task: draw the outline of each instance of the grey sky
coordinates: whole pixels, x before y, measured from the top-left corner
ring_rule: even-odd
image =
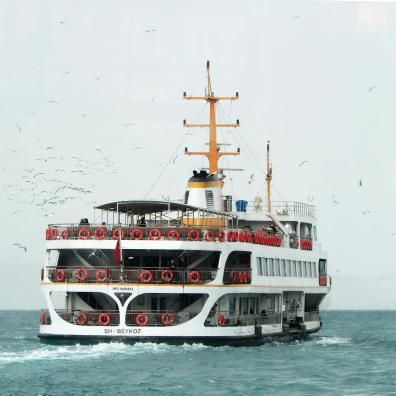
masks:
[[[319,237],[328,253],[334,287],[325,304],[329,308],[396,308],[396,232],[395,225],[396,159],[395,155],[396,51],[396,5],[391,3],[242,1],[54,1],[0,1],[0,113],[1,246],[0,308],[40,308],[43,304],[38,276],[44,259],[44,230],[48,222],[76,222],[81,217],[92,216],[91,203],[144,197],[168,160],[173,159],[149,197],[159,199],[163,195],[180,198],[191,170],[204,164],[201,159],[183,156],[184,145],[191,150],[203,149],[207,130],[192,130],[194,135],[186,136],[181,120],[195,121],[202,105],[182,101],[182,91],[203,93],[205,61],[211,59],[214,93],[227,95],[239,90],[240,100],[231,106],[224,104],[224,112],[241,121],[240,130],[220,133],[219,139],[241,147],[242,156],[227,160],[226,167],[245,168],[243,172],[228,175],[224,192],[249,200],[264,192],[264,177],[253,163],[264,161],[265,141],[271,138],[274,164],[274,199],[303,200],[313,196],[319,220]],[[49,179],[61,179],[92,192],[69,194],[73,198],[61,205],[47,205],[46,212],[36,206],[46,193],[35,197],[36,191],[47,190],[56,184]],[[25,176],[32,167],[37,174],[31,187]],[[14,245],[15,241],[29,248],[27,253]],[[74,156],[85,157],[88,163],[75,161]],[[256,180],[249,185],[248,180],[253,172]],[[180,143],[179,155],[171,157]],[[46,162],[35,159],[57,157]],[[298,168],[302,160],[310,161]]]

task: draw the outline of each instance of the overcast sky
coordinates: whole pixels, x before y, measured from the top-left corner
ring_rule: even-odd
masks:
[[[182,92],[203,94],[206,60],[211,59],[214,93],[225,96],[240,92],[240,100],[231,105],[224,103],[222,111],[233,120],[240,119],[241,129],[219,133],[219,140],[241,148],[241,156],[223,162],[226,167],[243,168],[243,172],[228,173],[224,193],[247,201],[264,192],[264,176],[260,169],[264,163],[266,139],[271,139],[274,168],[274,200],[312,200],[317,207],[319,238],[329,255],[329,268],[333,278],[333,290],[323,306],[334,309],[396,309],[396,201],[395,109],[396,103],[396,3],[241,1],[112,1],[0,0],[0,115],[1,245],[0,308],[39,308],[43,306],[39,277],[45,251],[44,231],[47,223],[76,222],[82,217],[92,218],[91,206],[109,201],[140,198],[181,198],[192,170],[206,164],[200,157],[183,157],[184,146],[192,150],[202,150],[207,139],[207,130],[183,130],[182,120],[203,121],[207,109],[201,114],[201,104],[182,101]],[[66,182],[72,188],[56,192]],[[27,253],[15,246],[15,242],[27,247]],[[252,173],[255,182],[247,184]]]

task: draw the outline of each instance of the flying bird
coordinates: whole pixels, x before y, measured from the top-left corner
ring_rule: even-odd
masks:
[[[63,20],[56,22],[59,24],[63,24],[70,21],[71,20]]]
[[[365,210],[367,211],[362,211],[362,214],[365,215],[371,213],[371,211],[369,210]]]
[[[122,126],[127,127],[132,126],[137,124],[131,123],[121,123]]]
[[[45,150],[51,150],[55,148],[51,146],[49,146],[45,148],[47,149]]]
[[[363,186],[362,181],[363,180],[359,180],[359,187],[362,187]]]
[[[13,243],[13,245],[22,249],[26,252],[27,252],[27,248],[26,247],[21,245],[22,244],[17,243]]]
[[[332,197],[332,201],[334,204],[338,204],[339,202],[336,200],[334,194]]]
[[[21,128],[18,123],[15,123],[16,126],[21,134],[22,134],[22,132]]]
[[[371,93],[375,90],[376,86],[374,85],[370,87],[368,91],[370,93]]]
[[[143,147],[141,146],[136,146],[134,149],[134,151],[141,149],[143,149]]]
[[[298,166],[299,167],[303,166],[304,164],[310,162],[307,160],[303,160],[305,161],[300,162]]]
[[[146,34],[147,33],[156,32],[156,29],[145,29]]]
[[[40,175],[44,175],[44,173],[40,172],[36,174],[31,178],[35,178]]]
[[[57,104],[59,103],[59,101],[51,99],[47,99],[47,101],[48,103]]]

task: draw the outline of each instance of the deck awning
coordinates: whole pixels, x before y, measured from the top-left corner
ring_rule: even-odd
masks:
[[[143,215],[151,213],[167,212],[172,211],[195,211],[203,211],[217,215],[226,216],[231,216],[231,214],[229,213],[214,211],[206,208],[202,208],[189,205],[178,202],[166,201],[137,200],[132,200],[130,201],[122,201],[107,203],[94,208],[97,209],[129,214],[138,215]]]

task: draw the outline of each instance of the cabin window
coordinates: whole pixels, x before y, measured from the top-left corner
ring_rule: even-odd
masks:
[[[262,259],[258,257],[257,256],[256,262],[257,260],[257,271],[258,275],[260,275],[261,277],[262,273],[262,268],[261,264],[262,265],[261,261]]]
[[[144,306],[145,304],[145,295],[139,295],[136,300],[136,304],[139,306]]]
[[[327,273],[326,268],[326,259],[319,259],[319,275],[325,275]]]
[[[301,237],[306,238],[311,238],[311,231],[312,225],[308,223],[301,223],[300,226],[300,233]]]
[[[234,315],[235,314],[236,306],[236,298],[234,297],[230,297],[229,300],[229,311],[230,315]]]
[[[295,277],[297,276],[296,260],[292,260],[292,276]]]
[[[304,261],[301,262],[302,272],[302,277],[305,277],[303,278],[307,277],[306,264],[306,262]]]
[[[268,260],[268,276],[274,276],[274,266],[273,259],[271,258],[266,259]]]
[[[283,259],[281,259],[280,262],[281,276],[286,276],[286,267],[285,260]]]
[[[274,276],[278,276],[280,275],[279,260],[280,259],[274,259]]]
[[[206,204],[207,208],[212,208],[213,210],[214,206],[213,191],[209,190],[205,190],[205,192]]]
[[[307,262],[306,264],[307,270],[307,277],[312,277],[311,264],[311,262]]]
[[[301,265],[301,261],[296,261],[297,269],[297,277],[301,277],[302,275]]]
[[[188,202],[189,195],[189,191],[188,189],[185,193],[184,200],[184,204],[187,204]]]
[[[296,234],[297,228],[297,222],[281,222],[285,228],[288,232],[290,234]]]
[[[317,276],[316,269],[316,263],[314,262],[311,263],[312,267],[312,277],[316,277]]]
[[[290,260],[285,260],[286,264],[286,276],[290,277],[291,275],[291,264]]]
[[[261,260],[262,268],[262,272],[263,276],[268,276],[267,262],[267,258],[262,258]]]

